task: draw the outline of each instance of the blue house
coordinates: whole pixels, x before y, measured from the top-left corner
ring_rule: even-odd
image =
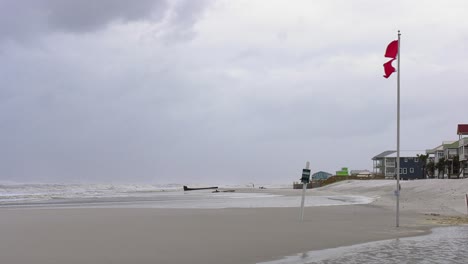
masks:
[[[329,178],[329,177],[333,175],[332,174],[322,171],[318,171],[320,172],[315,172],[317,173],[312,174],[312,179],[315,180],[325,180]]]
[[[418,157],[418,155],[424,154],[424,151],[400,151],[400,179],[422,179],[426,178],[423,174],[423,162]],[[382,174],[388,179],[394,179],[396,176],[397,161],[396,163],[397,155],[396,151],[385,151],[378,155],[373,158],[374,164],[374,172],[377,174]]]

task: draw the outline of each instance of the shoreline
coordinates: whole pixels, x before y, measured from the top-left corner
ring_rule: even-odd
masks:
[[[429,189],[431,182],[403,183],[405,192],[401,210],[400,227],[395,227],[394,201],[392,195],[393,182],[361,182],[349,181],[308,191],[306,196],[345,195],[359,194],[375,198],[371,204],[306,207],[303,223],[299,220],[300,207],[291,207],[202,209],[149,208],[42,208],[38,211],[33,208],[0,208],[0,254],[4,263],[35,263],[40,264],[61,263],[211,263],[232,264],[266,262],[305,252],[353,245],[370,242],[429,234],[432,228],[468,223],[468,218],[460,213],[458,204],[450,203],[451,195],[441,200],[434,199],[434,194],[428,191],[423,193],[414,191],[426,184]],[[251,192],[298,196],[300,191],[287,189],[242,189],[235,192]],[[466,182],[450,183],[464,190]],[[444,186],[453,193],[454,186]]]

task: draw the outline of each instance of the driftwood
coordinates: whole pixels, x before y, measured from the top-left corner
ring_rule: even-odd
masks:
[[[188,191],[199,190],[214,189],[218,189],[218,187],[211,187],[195,188],[190,188],[186,186],[183,186],[184,191]]]

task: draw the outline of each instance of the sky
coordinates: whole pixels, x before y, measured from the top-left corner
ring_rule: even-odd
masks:
[[[372,157],[386,150],[396,149],[396,73],[388,79],[383,78],[384,51],[387,45],[397,38],[397,31],[401,30],[401,150],[423,150],[435,147],[445,140],[457,140],[456,125],[467,122],[468,44],[468,2],[463,0],[425,1],[320,0],[218,0],[82,0],[0,0],[0,181],[26,182],[199,183],[287,183],[299,180],[306,161],[310,161],[312,171],[327,171],[333,173],[343,167],[372,170]]]

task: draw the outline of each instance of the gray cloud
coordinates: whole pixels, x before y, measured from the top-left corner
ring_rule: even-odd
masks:
[[[61,1],[0,1],[0,40],[3,44],[0,49],[0,161],[0,180],[34,181],[219,182],[288,182],[296,180],[305,161],[310,160],[314,170],[334,171],[345,165],[353,169],[370,169],[372,156],[386,149],[395,149],[396,113],[396,79],[382,79],[383,52],[386,44],[395,38],[396,29],[388,25],[388,15],[404,28],[402,74],[402,149],[424,149],[456,137],[454,129],[457,122],[466,122],[462,107],[465,103],[467,77],[464,57],[468,27],[456,20],[465,16],[450,9],[434,10],[428,5],[422,9],[407,3],[393,3],[388,11],[377,9],[372,1],[359,3],[376,12],[354,10],[342,1],[301,1],[286,5],[280,1],[271,1],[269,6],[252,0],[247,2],[229,1],[143,1],[137,8],[124,1],[100,1],[92,11],[87,11],[87,3],[66,5]],[[437,33],[413,18],[439,20]],[[402,14],[394,11],[403,7],[407,9]]]
[[[115,20],[119,20],[124,22],[151,19],[158,21],[162,19],[169,6],[166,0],[141,0],[134,2],[123,0],[114,0],[94,1],[90,0],[80,1],[46,0],[41,6],[47,17],[47,26],[53,29],[61,30],[67,32],[86,32],[96,30]]]
[[[162,27],[157,28],[158,34],[177,40],[193,38],[192,26],[209,1],[203,0],[190,1],[184,0],[143,0],[136,2],[121,0],[107,0],[99,1],[85,0],[81,1],[65,0],[49,0],[23,1],[5,0],[0,2],[0,42],[7,40],[27,43],[33,39],[57,32],[78,34],[97,31],[104,28],[112,23],[119,23],[145,21],[158,24],[166,23],[163,33],[159,32]]]

